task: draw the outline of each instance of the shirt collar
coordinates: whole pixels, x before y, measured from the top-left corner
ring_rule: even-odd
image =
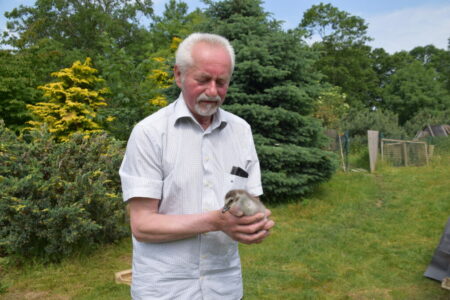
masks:
[[[174,116],[173,123],[174,127],[180,120],[187,119],[191,120],[199,126],[202,127],[199,123],[195,118],[187,106],[182,94],[180,94],[179,98],[175,101],[174,106]],[[211,125],[209,126],[207,130],[215,130],[216,128],[223,129],[228,123],[225,116],[226,115],[220,107],[213,116],[213,120]]]

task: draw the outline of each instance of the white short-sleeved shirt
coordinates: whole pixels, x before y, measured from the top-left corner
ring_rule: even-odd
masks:
[[[259,163],[254,144],[250,126],[242,119],[221,109],[214,115],[212,124],[205,130],[199,124],[188,109],[182,96],[178,100],[148,117],[136,125],[131,134],[120,170],[124,201],[134,197],[143,197],[160,199],[159,214],[195,214],[220,209],[224,204],[224,196],[229,190],[238,188],[245,189],[255,196],[262,195]],[[133,274],[131,291],[133,299],[212,299],[240,299],[243,295],[241,268],[237,243],[222,232],[210,232],[190,238],[164,243],[139,242],[133,236]],[[240,167],[248,172],[248,179],[229,174],[233,166]]]

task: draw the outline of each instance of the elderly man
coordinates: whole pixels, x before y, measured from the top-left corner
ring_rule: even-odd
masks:
[[[180,45],[176,54],[175,79],[182,92],[176,101],[143,120],[135,126],[129,139],[125,156],[120,171],[124,200],[129,203],[131,228],[133,236],[133,273],[131,293],[134,299],[241,299],[243,295],[241,268],[237,242],[249,244],[263,241],[275,223],[261,213],[251,216],[236,217],[229,212],[221,213],[225,194],[232,189],[244,189],[254,196],[262,195],[259,163],[254,145],[250,126],[242,119],[219,108],[225,98],[234,67],[234,52],[229,42],[223,37],[211,34],[195,33],[186,38]],[[271,214],[267,209],[266,216]]]

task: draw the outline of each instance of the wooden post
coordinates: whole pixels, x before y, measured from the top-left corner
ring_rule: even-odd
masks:
[[[434,149],[435,146],[433,145],[428,145],[428,151],[427,149],[428,153],[428,158],[429,160],[433,157]]]
[[[368,141],[369,155],[370,167],[370,171],[372,174],[375,170],[377,160],[378,148],[378,139],[379,133],[378,131],[368,130]]]
[[[340,151],[342,161],[342,165],[344,172],[347,172],[345,164],[345,159],[343,151],[341,136],[340,135],[338,131],[338,136]]]
[[[126,270],[118,272],[115,273],[115,282],[118,284],[122,284],[131,285],[132,281],[132,269],[127,269],[129,270]]]
[[[405,141],[403,144],[402,142],[403,150],[404,162],[404,166],[408,166],[408,158],[406,145]]]

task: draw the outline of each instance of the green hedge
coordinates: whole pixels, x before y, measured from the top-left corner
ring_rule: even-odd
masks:
[[[262,180],[264,191],[264,196],[267,201],[274,203],[281,203],[290,200],[297,200],[309,193],[319,184],[330,179],[337,167],[337,158],[333,153],[316,148],[310,148],[293,145],[282,145],[278,146],[260,145],[256,145],[261,165],[262,175]]]
[[[65,143],[56,143],[44,129],[25,138],[18,137],[1,123],[0,128],[0,254],[25,258],[37,258],[47,261],[55,262],[71,254],[91,250],[100,244],[112,242],[127,235],[129,230],[125,223],[125,212],[120,195],[120,181],[118,170],[123,155],[124,145],[104,134],[98,134],[88,138],[77,135]]]

